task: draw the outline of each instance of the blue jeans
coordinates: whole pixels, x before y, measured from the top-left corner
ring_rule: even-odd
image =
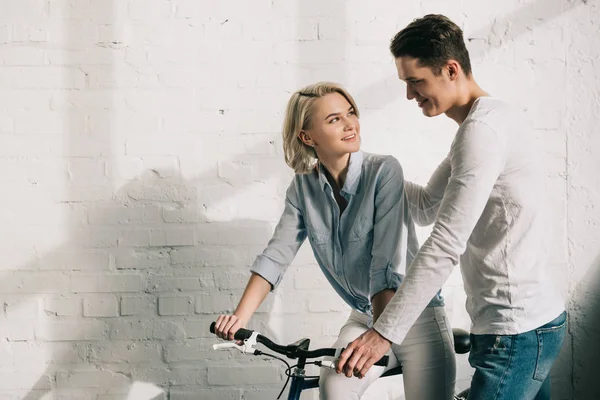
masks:
[[[563,312],[554,320],[534,330],[514,335],[471,335],[472,348],[469,357],[469,362],[475,370],[472,380],[468,400],[550,400],[550,383],[549,372],[560,351],[566,331],[566,312]]]

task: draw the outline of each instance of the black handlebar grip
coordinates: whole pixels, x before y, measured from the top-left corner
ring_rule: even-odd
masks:
[[[243,340],[248,339],[252,335],[253,331],[248,329],[240,328],[234,335],[234,339],[237,340]],[[216,330],[216,322],[212,322],[210,326],[210,332],[214,334]]]
[[[234,337],[235,340],[242,340],[249,339],[253,332],[252,330],[244,329],[245,328],[240,328],[235,332]]]
[[[380,366],[387,367],[389,362],[389,356],[385,355],[374,364],[375,365]]]

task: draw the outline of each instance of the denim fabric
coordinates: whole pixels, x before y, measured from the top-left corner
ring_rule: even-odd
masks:
[[[256,259],[251,269],[271,283],[274,289],[281,281],[285,272],[307,236],[316,260],[331,285],[347,304],[364,314],[373,315],[370,300],[374,294],[386,289],[396,289],[400,284],[406,271],[419,248],[414,226],[409,210],[404,189],[403,171],[394,157],[359,152],[351,154],[346,179],[340,193],[348,203],[346,209],[341,213],[322,165],[318,165],[311,173],[295,176],[287,191],[284,211],[267,248]],[[431,306],[443,306],[443,300],[438,292],[431,302]]]
[[[560,351],[566,331],[566,312],[563,312],[554,320],[534,330],[514,335],[471,335],[472,347],[469,359],[470,364],[475,369],[468,400],[550,400],[550,385],[549,372]]]

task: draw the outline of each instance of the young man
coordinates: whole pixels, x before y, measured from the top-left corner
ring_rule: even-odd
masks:
[[[560,350],[565,333],[564,301],[551,282],[542,245],[544,226],[541,203],[544,198],[543,177],[532,140],[533,134],[518,111],[483,91],[474,80],[461,29],[442,15],[428,15],[411,23],[394,37],[390,46],[400,78],[407,83],[407,99],[416,101],[425,116],[431,117],[443,114],[457,122],[459,127],[449,152],[424,188],[408,182],[405,188],[416,223],[434,223],[432,231],[411,264],[404,281],[372,328],[350,344],[339,360],[337,372],[362,377],[375,361],[389,350],[391,343],[402,343],[409,329],[431,298],[442,286],[459,260],[467,297],[467,310],[471,318],[472,348],[469,361],[475,369],[469,399],[550,399],[549,371]]]

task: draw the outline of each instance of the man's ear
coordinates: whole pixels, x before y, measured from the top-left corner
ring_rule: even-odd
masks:
[[[446,65],[448,76],[451,81],[453,81],[457,79],[461,68],[460,69],[460,64],[455,60],[450,59]]]
[[[298,133],[298,137],[301,141],[303,143],[308,146],[313,147],[314,147],[315,144],[311,137],[305,130],[301,130],[299,134]]]

